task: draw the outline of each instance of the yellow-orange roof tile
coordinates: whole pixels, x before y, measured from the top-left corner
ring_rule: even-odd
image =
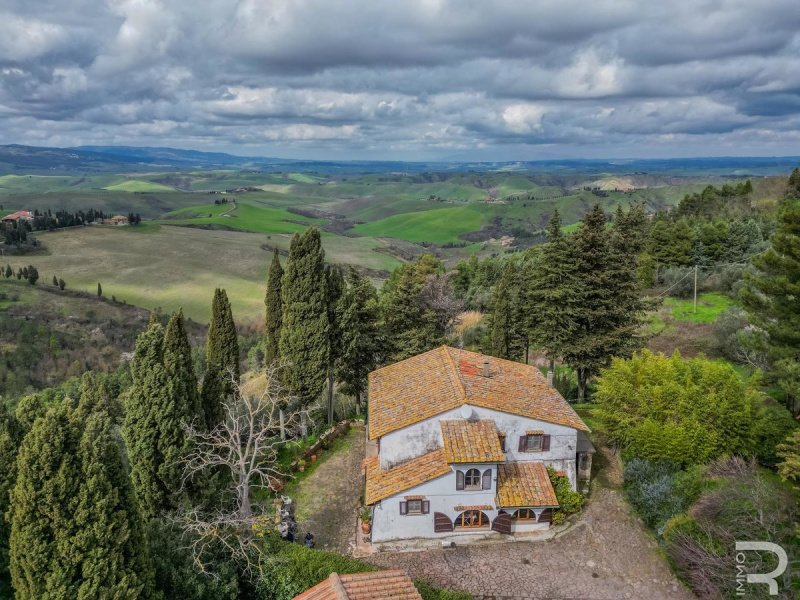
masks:
[[[521,461],[507,463],[499,465],[497,501],[499,507],[558,507],[558,502],[544,464],[540,462]]]
[[[387,599],[410,600],[421,600],[421,596],[415,587],[412,580],[404,571],[398,570],[381,571],[340,575],[334,572],[327,578],[312,588],[295,597],[293,600],[380,600]]]
[[[366,476],[366,504],[370,504],[444,475],[452,471],[444,457],[444,452],[441,448],[433,451],[386,470],[380,469],[378,457],[371,457],[364,461]]]
[[[504,462],[505,457],[499,442],[499,436],[493,420],[481,420],[471,421],[463,419],[456,420],[441,420],[440,424],[443,436],[445,460],[449,463],[495,463]]]
[[[575,428],[584,431],[590,430],[573,409],[551,385],[536,367],[463,350],[443,346],[374,371],[369,376],[369,438],[373,439],[458,407],[465,403]],[[489,378],[483,375],[483,362],[489,359]]]

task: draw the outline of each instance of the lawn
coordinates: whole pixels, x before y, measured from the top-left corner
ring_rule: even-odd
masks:
[[[729,296],[719,293],[705,293],[698,296],[696,313],[693,309],[693,299],[681,299],[669,297],[665,298],[664,302],[665,306],[670,307],[672,316],[675,320],[696,323],[707,324],[714,323],[721,314],[736,303]]]
[[[483,213],[474,207],[468,205],[458,207],[433,209],[420,212],[399,214],[369,223],[358,225],[353,228],[353,232],[362,235],[396,238],[416,242],[427,242],[442,244],[459,241],[459,236],[465,233],[476,231],[480,229],[484,222],[485,217]]]
[[[257,233],[272,234],[286,234],[304,231],[309,225],[325,223],[322,219],[307,218],[287,211],[283,209],[262,205],[257,205],[248,200],[239,201],[235,204],[229,203],[219,205],[211,204],[181,209],[167,214],[164,221],[173,224],[198,225],[213,225]]]

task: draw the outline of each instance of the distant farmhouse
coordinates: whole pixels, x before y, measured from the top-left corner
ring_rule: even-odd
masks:
[[[30,211],[24,210],[20,210],[3,217],[0,221],[7,228],[16,228],[20,223],[27,222],[33,222],[34,218],[34,214]]]
[[[372,506],[372,543],[376,546],[389,542],[425,546],[433,541],[466,543],[487,538],[548,530],[558,501],[547,470],[548,466],[568,478],[574,490],[588,483],[594,449],[587,436],[588,427],[536,367],[444,346],[371,372],[369,379],[369,422],[367,456],[365,460],[366,504]]]
[[[112,217],[102,220],[102,224],[109,225],[116,225],[114,226],[127,225],[129,222],[129,217],[122,215],[116,215]]]

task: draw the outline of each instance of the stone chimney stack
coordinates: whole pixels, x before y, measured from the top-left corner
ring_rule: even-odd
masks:
[[[553,370],[549,369],[548,368],[547,374],[546,376],[548,385],[553,386],[554,374]]]
[[[483,365],[482,374],[485,377],[490,377],[490,370],[489,359],[487,356],[483,361]]]

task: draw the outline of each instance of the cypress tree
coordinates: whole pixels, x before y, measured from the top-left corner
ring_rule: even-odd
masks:
[[[22,442],[17,461],[17,478],[11,493],[10,567],[15,596],[18,600],[37,600],[41,598],[77,598],[79,589],[81,554],[75,547],[76,527],[75,515],[78,503],[78,492],[82,484],[78,448],[78,433],[69,416],[69,406],[66,402],[50,409],[43,417],[38,418]]]
[[[497,357],[514,360],[518,359],[522,352],[522,342],[519,333],[520,322],[517,318],[518,296],[516,287],[517,271],[512,261],[507,261],[500,279],[496,285],[493,296],[493,304],[491,316],[491,354]]]
[[[550,370],[553,371],[555,360],[564,356],[576,329],[575,314],[579,300],[579,285],[576,269],[576,263],[572,241],[562,233],[560,215],[556,209],[552,216],[547,229],[547,242],[542,246],[541,255],[528,271],[526,284],[523,294],[524,311],[530,336],[535,346],[543,350],[550,361]]]
[[[98,297],[102,297],[103,293],[101,284],[98,281],[97,288],[97,295]]]
[[[185,326],[182,309],[172,315],[166,327],[164,339],[164,364],[169,384],[169,391],[176,415],[180,415],[187,423],[196,418],[201,419],[204,423],[205,419],[200,403],[197,381],[194,371],[191,348]]]
[[[332,426],[334,419],[334,386],[335,364],[341,353],[341,337],[342,333],[337,311],[338,305],[344,291],[345,284],[341,269],[337,266],[326,265],[326,281],[328,325],[329,356],[327,390],[327,416],[328,424]]]
[[[347,286],[338,303],[337,314],[341,334],[340,341],[340,351],[336,360],[336,376],[343,384],[343,391],[355,397],[357,410],[361,412],[361,400],[367,386],[368,373],[375,369],[380,359],[382,344],[379,325],[379,309],[377,293],[372,283],[351,267],[347,279]]]
[[[206,350],[206,366],[201,389],[201,400],[207,428],[211,429],[223,419],[222,403],[233,394],[232,376],[237,383],[240,376],[238,338],[229,300],[224,289],[216,289],[212,305],[212,316],[208,332]]]
[[[147,598],[153,595],[153,573],[148,558],[147,543],[119,446],[114,438],[111,421],[102,409],[88,416],[78,448],[81,482],[74,519],[76,532],[74,549],[82,558],[80,565],[80,580],[76,597],[80,599],[109,598]]]
[[[8,511],[10,504],[9,494],[14,485],[16,478],[16,459],[22,435],[22,430],[14,415],[2,404],[0,404],[0,597],[13,597],[10,587],[9,558],[9,544],[10,524]]]
[[[746,287],[741,291],[741,298],[753,324],[767,332],[768,353],[773,371],[768,374],[786,394],[786,405],[797,416],[800,411],[800,170],[795,169],[789,179],[789,189],[780,206],[778,226],[771,238],[770,247],[765,253],[752,257],[751,262],[758,272],[745,274]]]
[[[81,378],[81,383],[79,400],[77,406],[77,412],[81,418],[85,419],[94,412],[102,411],[109,415],[113,422],[123,414],[121,408],[109,389],[104,380],[91,371],[87,371]]]
[[[279,348],[282,320],[282,306],[281,289],[283,274],[283,269],[280,263],[279,254],[276,247],[269,270],[266,294],[265,298],[266,312],[265,341],[265,363],[270,364],[279,357]]]
[[[324,258],[319,229],[311,227],[303,235],[295,234],[291,241],[282,287],[283,317],[280,342],[280,355],[288,364],[285,374],[287,388],[306,406],[317,400],[325,384],[327,369],[329,365],[329,321]]]
[[[185,450],[185,435],[181,422],[185,413],[175,406],[169,390],[169,380],[164,364],[164,330],[153,314],[146,331],[138,336],[131,366],[132,384],[127,393],[122,434],[125,440],[130,464],[133,487],[143,516],[148,519],[176,507],[179,501],[180,477],[180,468],[177,463]]]

